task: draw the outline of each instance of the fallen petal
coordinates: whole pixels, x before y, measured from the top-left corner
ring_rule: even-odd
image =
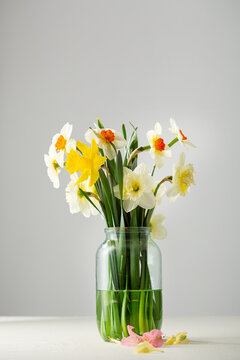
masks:
[[[147,332],[143,334],[143,338],[147,341],[153,346],[156,348],[161,347],[163,345],[164,341],[162,338],[163,333],[159,330],[158,329],[154,329],[149,332]]]
[[[128,332],[130,336],[126,337],[121,340],[121,345],[132,347],[133,347],[140,343],[144,341],[144,339],[143,337],[138,335],[131,330],[135,327],[129,325],[127,326]]]
[[[134,350],[135,353],[149,353],[155,351],[160,352],[164,352],[164,351],[156,349],[156,348],[151,345],[148,341],[144,341],[144,342],[138,344]]]

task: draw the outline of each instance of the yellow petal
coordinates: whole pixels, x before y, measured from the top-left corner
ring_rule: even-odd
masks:
[[[79,141],[77,141],[77,148],[85,155],[89,157],[91,153],[91,148],[87,146],[87,145]]]
[[[169,337],[164,344],[165,346],[168,345],[173,345],[176,339],[177,338],[173,335],[174,336]]]
[[[97,154],[99,154],[99,150],[96,142],[94,138],[92,138],[91,145],[91,156],[93,157]]]
[[[99,178],[99,174],[98,169],[94,168],[92,168],[91,171],[90,179],[89,184],[89,186],[93,186],[98,179]]]
[[[72,149],[71,149],[69,153],[67,153],[66,166],[66,170],[72,174],[76,172],[80,171],[82,162],[80,154],[76,151]]]
[[[75,184],[76,185],[88,179],[90,175],[90,173],[89,169],[84,169],[86,170],[82,171],[81,175]]]
[[[164,351],[156,349],[156,348],[151,345],[148,341],[144,341],[144,342],[139,343],[134,350],[135,353],[149,353],[155,351],[160,352],[164,352]]]
[[[104,164],[107,159],[106,157],[101,156],[97,155],[96,157],[95,155],[94,162],[95,166],[98,168],[102,165]]]

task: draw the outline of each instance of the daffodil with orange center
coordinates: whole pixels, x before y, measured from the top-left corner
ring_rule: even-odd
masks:
[[[180,142],[182,144],[186,147],[186,145],[196,148],[196,146],[189,141],[188,137],[186,137],[182,130],[179,129],[174,119],[171,118],[170,121],[171,128],[169,128],[169,129],[176,137]]]
[[[77,144],[77,148],[81,153],[81,155],[78,151],[71,149],[69,153],[67,153],[66,165],[66,169],[71,175],[80,171],[81,175],[76,184],[84,181],[89,178],[89,186],[93,186],[99,177],[99,173],[98,169],[103,165],[106,160],[106,157],[100,156],[98,147],[96,141],[92,138],[91,144],[91,148],[85,144],[78,141]]]
[[[59,163],[60,167],[64,167],[64,158],[65,152],[70,152],[71,149],[76,149],[76,142],[74,139],[70,138],[71,136],[72,131],[72,127],[73,126],[68,123],[66,123],[63,127],[60,132],[53,136],[52,143],[54,147],[58,154]]]
[[[171,151],[168,146],[169,145],[165,144],[164,140],[162,137],[162,129],[161,125],[157,122],[155,125],[154,130],[151,130],[147,132],[147,137],[151,148],[150,149],[150,154],[152,158],[153,158],[155,162],[157,167],[160,168],[164,165],[164,157],[168,157],[167,158],[171,157]]]
[[[121,133],[115,130],[111,129],[104,129],[94,128],[96,129],[89,128],[85,134],[85,138],[87,142],[91,142],[92,138],[94,138],[99,148],[101,148],[104,152],[108,159],[112,160],[116,155],[116,150],[114,149],[120,149],[127,145],[126,141],[121,134]]]

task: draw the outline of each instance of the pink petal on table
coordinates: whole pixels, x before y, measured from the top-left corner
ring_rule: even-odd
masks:
[[[153,346],[157,348],[157,347],[161,347],[163,345],[164,341],[162,338],[163,333],[160,330],[154,329],[149,332],[147,332],[143,334],[143,338],[147,341]]]
[[[128,332],[130,336],[126,337],[121,340],[121,344],[125,346],[134,347],[145,340],[143,337],[136,334],[131,330],[135,327],[129,325],[127,326]]]

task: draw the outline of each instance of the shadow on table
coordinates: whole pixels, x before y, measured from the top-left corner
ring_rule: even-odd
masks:
[[[213,339],[211,340],[190,340],[190,344],[193,345],[214,345],[214,346],[218,345],[222,345],[226,346],[227,345],[231,346],[236,345],[240,346],[240,339],[236,339],[236,342],[232,342],[232,340],[231,338],[231,342],[228,342],[226,338],[221,339],[223,340],[219,340],[217,341]]]

